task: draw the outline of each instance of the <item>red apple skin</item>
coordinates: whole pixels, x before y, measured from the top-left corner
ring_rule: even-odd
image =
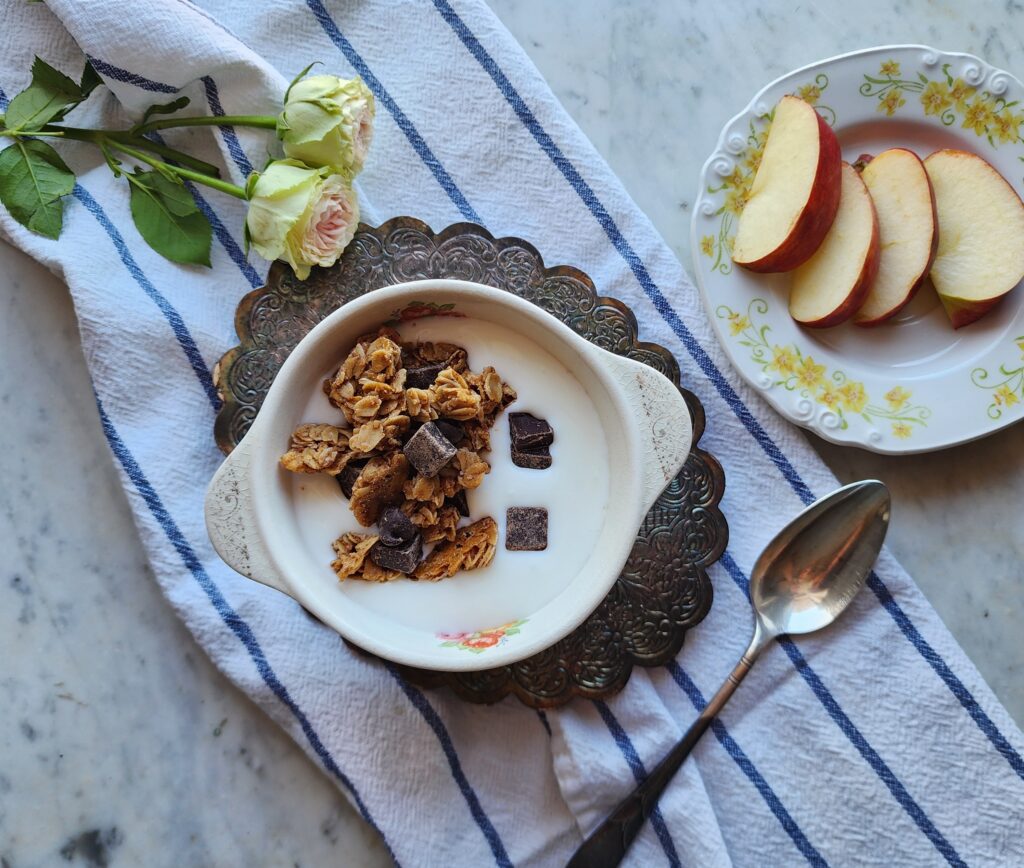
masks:
[[[854,320],[854,324],[860,327],[870,328],[878,326],[899,313],[911,302],[925,282],[930,272],[938,249],[939,239],[938,217],[934,191],[929,177],[928,184],[931,201],[933,232],[930,255],[923,270],[902,303],[882,316],[868,320]],[[918,155],[908,149],[901,148],[897,150],[905,150],[923,164]],[[928,178],[926,169],[924,177]]]
[[[961,328],[978,320],[1001,302],[1010,293],[1006,293],[994,298],[976,302],[966,302],[962,304],[958,304],[941,299],[949,317],[954,330]]]
[[[1009,292],[997,297],[973,302],[966,301],[961,304],[947,300],[940,295],[939,297],[950,319],[952,327],[955,330],[975,322],[997,305]],[[993,167],[1003,182],[1024,205],[1024,202],[1011,184]],[[945,150],[954,153],[963,153],[977,156],[970,152],[957,149],[938,149],[928,156],[930,157]],[[933,208],[934,206],[934,190],[933,192]],[[936,247],[939,239],[936,237]]]
[[[873,225],[872,233],[864,263],[857,281],[849,294],[842,304],[824,317],[814,321],[798,321],[801,326],[808,328],[829,328],[840,324],[850,318],[864,303],[878,270],[880,258],[880,244],[878,219],[872,202]]]
[[[790,271],[802,265],[816,252],[832,225],[839,206],[841,183],[841,152],[839,142],[832,129],[816,111],[819,130],[819,160],[809,199],[786,240],[772,252],[755,261],[736,263],[751,271],[761,273],[772,273]]]

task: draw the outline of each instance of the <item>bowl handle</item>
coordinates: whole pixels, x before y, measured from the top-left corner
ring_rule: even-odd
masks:
[[[607,365],[623,390],[627,404],[631,407],[640,436],[642,455],[644,516],[683,465],[692,446],[692,421],[687,404],[680,391],[667,377],[650,367],[634,360],[606,353]]]
[[[217,470],[208,488],[205,500],[205,519],[210,540],[220,557],[234,570],[249,578],[290,595],[288,588],[272,562],[265,546],[258,533],[250,483],[251,448],[244,438]]]

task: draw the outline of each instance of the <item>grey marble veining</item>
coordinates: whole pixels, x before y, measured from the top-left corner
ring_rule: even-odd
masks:
[[[860,0],[854,5],[836,0],[790,5],[741,1],[732,3],[592,0],[585,4],[555,4],[540,0],[490,0],[490,5],[528,53],[557,95],[691,274],[689,225],[699,172],[725,123],[768,81],[799,67],[842,52],[884,44],[923,43],[942,49],[973,53],[998,66],[1024,76],[1024,6],[1014,2],[949,3],[927,0]],[[929,455],[886,457],[808,437],[842,482],[871,477],[883,479],[895,494],[894,517],[888,543],[1017,722],[1024,725],[1024,642],[1020,642],[1020,625],[1024,620],[1024,537],[1018,532],[1024,488],[1024,426],[1019,425],[975,443]]]
[[[52,865],[386,865],[382,846],[316,766],[213,667],[163,599],[149,573],[96,415],[69,299],[58,279],[0,242],[0,646],[0,864],[5,868]],[[914,0],[861,0],[855,6],[836,0],[782,7],[775,4],[601,0],[558,4],[540,0],[491,0],[491,5],[548,79],[555,92],[688,268],[689,211],[699,169],[723,125],[764,82],[798,66],[835,53],[882,43],[919,41],[976,54],[1022,74],[1024,8],[1014,2],[953,4]],[[980,442],[933,455],[889,458],[814,442],[841,480],[877,475],[892,487],[897,502],[890,543],[1017,721],[1024,722],[1024,645],[1019,638],[1024,541],[1016,528],[1024,483],[1024,427],[1019,426]]]
[[[6,868],[68,864],[95,866],[303,865],[377,866],[389,863],[382,845],[324,774],[253,704],[214,668],[160,593],[150,572],[101,430],[66,288],[46,270],[0,241],[0,617],[0,863]]]

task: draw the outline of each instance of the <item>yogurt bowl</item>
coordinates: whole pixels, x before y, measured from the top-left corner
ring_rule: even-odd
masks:
[[[542,309],[509,293],[486,286],[454,280],[425,280],[374,290],[330,314],[299,343],[280,370],[250,430],[214,476],[206,496],[206,522],[213,545],[227,564],[242,574],[289,595],[352,643],[380,657],[419,668],[452,671],[489,669],[513,663],[549,647],[572,631],[596,608],[620,574],[645,514],[688,457],[693,427],[680,390],[655,370],[592,345]],[[334,477],[289,473],[278,464],[295,426],[307,422],[342,424],[342,414],[327,401],[320,384],[336,370],[358,338],[385,324],[395,327],[406,340],[448,341],[466,348],[473,371],[491,364],[519,395],[491,430],[492,450],[484,455],[493,468],[479,488],[469,492],[470,521],[490,515],[498,524],[498,548],[491,565],[436,582],[417,582],[402,578],[382,585],[350,579],[340,582],[331,568],[333,539],[358,526]],[[551,467],[543,471],[514,466],[510,454],[508,412],[530,412],[549,421],[555,432]],[[548,548],[535,553],[505,549],[506,510],[514,505],[548,509]]]

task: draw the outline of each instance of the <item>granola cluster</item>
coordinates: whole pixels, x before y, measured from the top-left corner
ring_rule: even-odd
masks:
[[[436,581],[454,576],[457,572],[486,567],[492,562],[496,551],[498,530],[494,518],[484,517],[473,523],[458,529],[450,542],[436,546],[409,575],[415,580]],[[336,557],[331,566],[340,579],[355,578],[373,582],[387,582],[402,576],[401,572],[380,567],[369,557],[369,553],[379,541],[378,535],[349,532],[343,535],[332,544]]]
[[[335,541],[332,567],[340,579],[351,578],[382,582],[403,576],[434,581],[491,563],[496,546],[497,524],[487,517],[460,528],[461,518],[469,518],[465,492],[481,485],[491,466],[481,454],[491,449],[489,432],[501,411],[516,399],[516,393],[490,365],[478,373],[470,370],[466,351],[462,347],[442,342],[403,343],[397,332],[384,328],[359,340],[334,375],[323,383],[328,400],[343,413],[347,425],[303,424],[293,432],[289,449],[280,459],[283,468],[296,473],[324,473],[338,477],[356,520],[367,529],[376,525],[387,510],[401,509],[417,530],[417,539],[403,542],[402,558],[380,549],[388,542],[376,534],[345,533]],[[430,467],[417,457],[431,451],[436,463]],[[435,545],[420,561],[423,543]],[[411,439],[427,443],[410,450]],[[397,562],[402,571],[390,568]]]

